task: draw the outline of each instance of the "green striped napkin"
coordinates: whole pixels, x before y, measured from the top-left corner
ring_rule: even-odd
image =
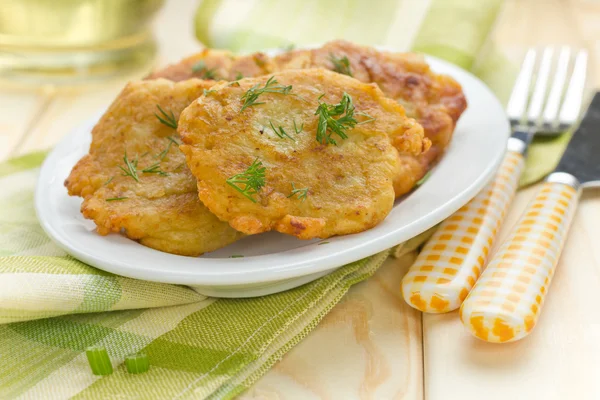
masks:
[[[33,191],[44,153],[36,153],[0,164],[0,356],[0,398],[26,397],[31,398],[232,398],[249,387],[292,347],[306,336],[353,285],[371,276],[389,255],[387,251],[348,265],[319,280],[283,293],[252,299],[212,299],[183,286],[145,282],[113,275],[88,266],[67,255],[50,241],[38,224],[33,207]],[[204,0],[196,18],[198,35],[206,43],[241,51],[276,46],[292,41],[298,43],[318,42],[340,36],[363,43],[399,44],[394,40],[403,40],[404,47],[414,42],[414,48],[447,58],[477,73],[504,97],[515,73],[500,55],[486,44],[490,26],[499,11],[500,1],[461,0],[401,1],[383,0],[373,7],[371,1],[347,0],[342,13],[332,0],[271,1],[267,0]],[[107,348],[114,370],[112,375],[101,377],[91,374],[84,350],[94,344]],[[128,374],[124,365],[124,357],[137,352],[147,353],[151,366],[148,372],[137,375]],[[412,251],[423,242],[425,235],[402,245],[396,253]],[[545,143],[546,148],[534,147],[531,155],[559,151],[556,143]],[[548,169],[539,167],[528,179],[534,179]]]

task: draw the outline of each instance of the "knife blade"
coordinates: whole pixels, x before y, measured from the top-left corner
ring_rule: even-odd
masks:
[[[460,309],[460,318],[467,329],[478,338],[491,342],[511,342],[527,336],[536,325],[576,209],[582,187],[600,186],[600,164],[597,159],[600,152],[600,91],[594,96],[579,126],[575,131],[555,171],[550,174],[526,209],[506,240],[500,247],[463,303]]]
[[[583,187],[600,186],[600,164],[599,160],[600,150],[600,92],[597,92],[594,96],[585,115],[570,141],[564,153],[555,170],[555,172],[567,173],[575,177]]]

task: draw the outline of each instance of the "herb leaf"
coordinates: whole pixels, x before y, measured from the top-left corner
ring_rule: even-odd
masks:
[[[282,139],[286,137],[294,141],[296,140],[287,134],[282,126],[279,126],[277,130],[270,119],[270,124],[271,128],[276,135],[280,138],[282,138]]]
[[[258,193],[261,188],[265,185],[265,173],[266,169],[258,159],[258,156],[254,161],[243,173],[234,175],[227,179],[226,183],[238,191],[253,202],[256,203],[253,195]]]
[[[347,139],[346,131],[353,128],[358,123],[354,116],[355,109],[351,97],[345,92],[339,104],[332,105],[320,102],[315,114],[319,116],[317,128],[316,140],[322,144],[332,144],[337,145],[336,140],[332,138],[333,133],[337,135],[342,139]],[[339,117],[337,120],[332,117]]]
[[[162,176],[168,176],[168,173],[167,173],[160,168],[160,162],[158,162],[142,170],[143,173],[155,173]]]
[[[214,93],[217,91],[215,90],[208,90],[204,89],[203,92],[204,96],[208,96],[209,94]]]
[[[110,177],[103,185],[105,186],[109,184],[114,178],[114,176]]]
[[[200,60],[200,61],[193,65],[192,68],[192,72],[195,73],[199,73],[201,74],[201,78],[208,80],[216,80],[220,79],[216,72],[216,67],[214,68],[208,69],[204,61],[205,60]]]
[[[367,119],[357,123],[356,125],[359,125],[375,121],[376,119],[376,118],[364,112],[356,112],[356,115],[358,115],[366,117]]]
[[[350,64],[349,60],[347,56],[344,56],[340,58],[336,57],[333,53],[329,53],[329,57],[331,62],[332,62],[334,69],[334,71],[344,75],[353,76],[350,68]]]
[[[237,72],[236,75],[235,79],[236,81],[241,79],[245,77],[244,76],[241,72]]]
[[[172,111],[169,110],[169,114],[163,110],[160,106],[161,105],[157,105],[157,107],[159,111],[162,115],[162,117],[159,115],[155,113],[155,115],[159,120],[161,123],[174,129],[177,129],[178,125],[177,120],[174,115]]]
[[[304,127],[304,123],[301,124],[300,128],[297,127],[295,119],[293,122],[294,128],[295,133],[298,134],[303,131]]]
[[[127,199],[129,198],[127,197],[116,197],[114,198],[108,198],[104,200],[107,202],[117,201],[121,201]]]
[[[176,139],[171,136],[167,136],[166,138],[169,142],[166,148],[162,152],[158,154],[158,159],[159,157],[160,161],[163,161],[165,157],[166,157],[170,150],[172,145],[174,144],[178,146],[181,144],[176,140]]]
[[[137,168],[138,160],[136,159],[129,160],[127,156],[127,153],[125,149],[125,153],[123,158],[125,165],[125,167],[121,166],[118,167],[123,171],[123,176],[129,176],[135,180],[136,182],[140,182],[137,173]]]
[[[264,102],[257,102],[259,96],[265,93],[278,93],[286,95],[289,94],[292,89],[291,85],[286,86],[278,85],[278,82],[273,75],[271,78],[269,78],[264,87],[260,88],[258,83],[255,85],[246,92],[241,98],[244,102],[239,112],[243,112],[247,107],[256,106],[254,105],[264,104]]]
[[[292,197],[297,194],[298,196],[297,198],[303,202],[306,198],[309,190],[309,188],[296,188],[294,182],[291,182],[292,189],[291,194],[286,197],[288,198]]]

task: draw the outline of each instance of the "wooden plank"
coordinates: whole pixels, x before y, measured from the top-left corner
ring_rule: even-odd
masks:
[[[44,94],[36,92],[27,92],[4,89],[0,94],[0,110],[1,114],[0,123],[0,161],[4,160],[12,154],[24,137],[36,118],[44,111],[48,104],[50,97]]]
[[[90,89],[79,89],[75,91],[56,93],[42,115],[40,115],[20,144],[13,152],[14,156],[40,150],[48,150],[66,135],[87,120],[103,112],[120,91],[125,83],[124,81],[111,82],[103,86]]]
[[[600,399],[600,381],[597,376],[600,369],[600,315],[598,309],[600,295],[600,249],[595,240],[600,232],[600,190],[592,190],[584,195],[538,323],[533,332],[521,341],[505,344],[490,344],[474,338],[461,324],[456,313],[424,316],[424,342],[425,388],[426,398],[430,400],[447,399],[449,392],[462,400],[486,399],[490,400],[523,399]],[[510,227],[514,224],[534,192],[535,188],[520,193],[508,217],[503,230],[502,237],[506,236]]]
[[[415,400],[423,398],[422,383],[421,317],[419,312],[411,308],[404,302],[398,289],[399,281],[414,260],[414,253],[398,260],[390,258],[372,278],[353,287],[340,303],[328,314],[313,332],[284,356],[282,360],[240,398],[244,400],[279,399],[399,399]]]

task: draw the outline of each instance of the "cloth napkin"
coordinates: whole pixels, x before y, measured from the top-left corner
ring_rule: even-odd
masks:
[[[426,233],[398,247],[342,267],[326,277],[287,292],[251,299],[221,299],[207,298],[186,287],[135,280],[114,275],[91,267],[69,256],[51,242],[38,224],[33,207],[34,188],[44,153],[35,153],[0,164],[0,341],[0,398],[69,398],[195,398],[226,399],[234,397],[249,387],[292,347],[308,334],[352,286],[371,276],[392,252],[398,255],[415,250],[428,237]],[[204,0],[196,18],[197,36],[206,44],[241,51],[248,51],[292,43],[315,43],[342,37],[362,43],[387,44],[402,49],[409,47],[445,58],[475,72],[505,99],[516,71],[493,47],[488,38],[491,26],[499,12],[501,1],[455,0],[410,1],[380,1],[375,8],[372,2],[346,0],[343,14],[332,0],[271,1],[267,0]],[[561,153],[561,139],[534,145],[524,183],[535,181],[553,167],[551,160]],[[113,375],[101,377],[91,374],[84,350],[91,345],[105,346],[115,369]],[[138,375],[128,374],[123,364],[125,355],[141,351],[148,355],[151,366],[148,372]]]

